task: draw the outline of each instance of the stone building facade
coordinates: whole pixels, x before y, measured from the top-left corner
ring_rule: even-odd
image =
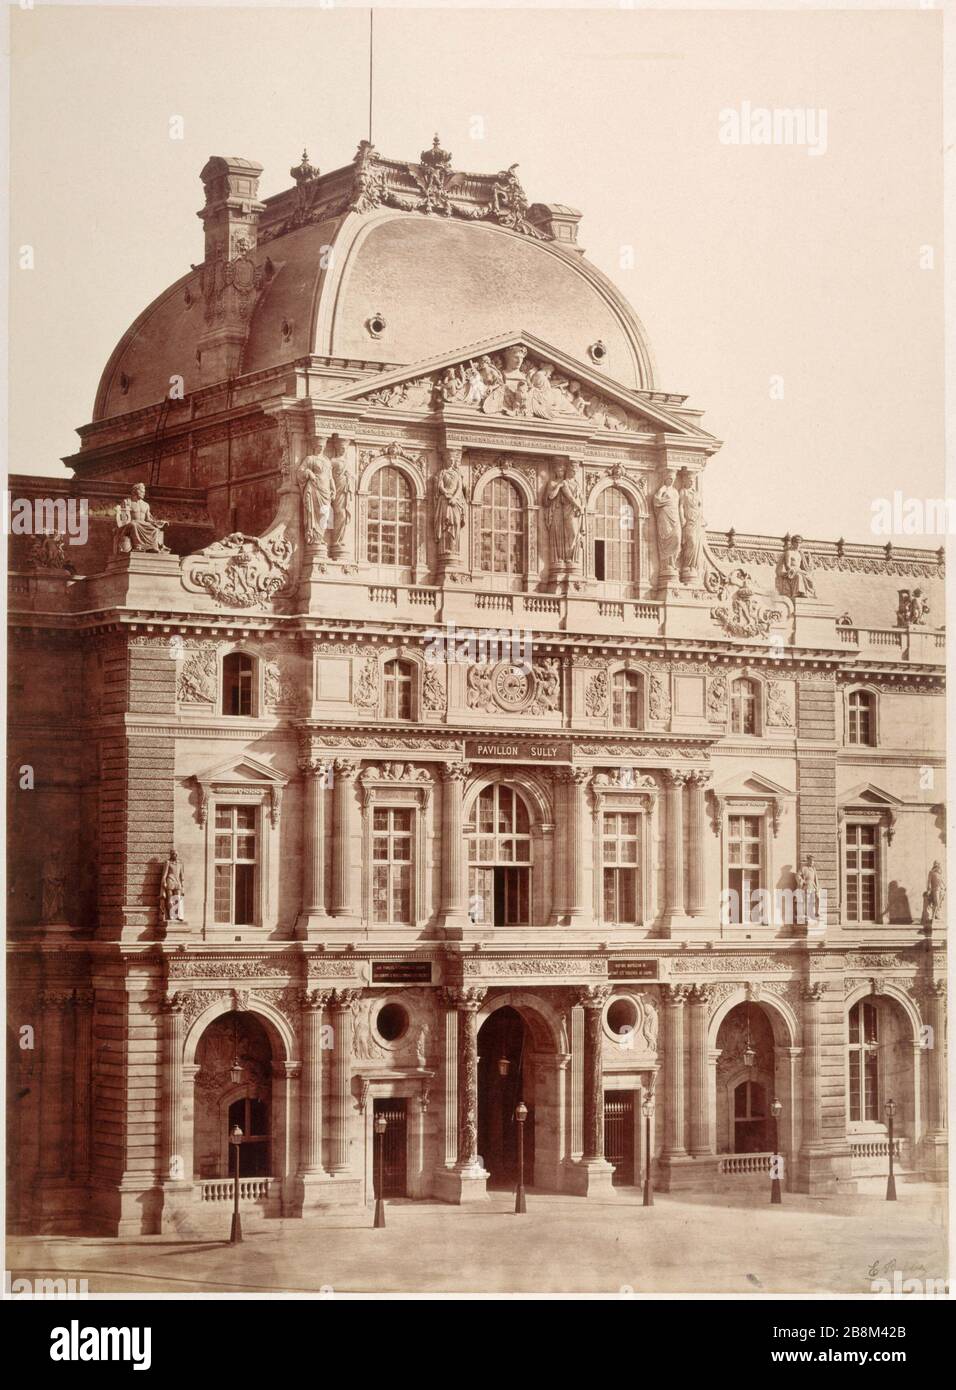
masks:
[[[573,208],[527,201],[514,172],[457,175],[437,140],[416,162],[389,161],[363,141],[352,165],[323,175],[303,156],[285,193],[260,201],[257,164],[213,157],[203,169],[205,258],[140,314],[109,359],[69,480],[13,479],[15,499],[89,502],[86,546],[13,531],[10,617],[10,1212],[21,1230],[120,1234],[221,1229],[229,1199],[230,1130],[239,1125],[243,1210],[266,1218],[370,1200],[374,1117],[386,1116],[386,1191],[463,1203],[515,1178],[514,1104],[525,1100],[528,1177],[537,1188],[589,1195],[641,1182],[711,1191],[765,1179],[775,1149],[791,1189],[827,1193],[884,1171],[890,1099],[903,1173],[945,1176],[944,849],[943,556],[935,552],[705,529],[704,473],[719,444],[684,397],[659,386],[646,331],[616,288],[583,257]],[[767,467],[775,514],[788,485]]]

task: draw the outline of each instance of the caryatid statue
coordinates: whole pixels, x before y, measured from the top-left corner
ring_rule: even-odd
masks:
[[[50,925],[63,923],[65,915],[66,872],[62,847],[55,843],[50,846],[42,866],[41,883],[41,923]]]
[[[302,511],[303,531],[307,545],[320,547],[324,550],[326,533],[333,522],[333,504],[336,493],[331,461],[324,451],[319,454],[309,454],[299,463],[298,474],[299,482],[302,492]]]
[[[815,586],[811,574],[812,562],[808,554],[800,549],[802,538],[798,535],[786,538],[779,572],[782,591],[790,598],[815,597]]]
[[[466,503],[457,450],[446,453],[446,464],[435,477],[435,535],[442,558],[458,558],[460,535],[464,525]]]
[[[168,523],[154,520],[146,497],[146,487],[141,481],[133,487],[131,496],[115,509],[117,532],[115,542],[115,550],[120,553],[139,552],[170,553],[164,543],[164,529]]]
[[[549,535],[553,568],[556,577],[570,573],[579,563],[584,511],[580,486],[576,479],[573,463],[569,460],[557,466],[553,477],[546,486],[544,500],[545,518]]]
[[[331,470],[333,492],[333,514],[330,553],[333,558],[339,557],[347,551],[349,543],[348,530],[352,517],[353,484],[349,443],[340,439]]]
[[[185,919],[185,889],[183,869],[176,850],[172,849],[163,869],[160,888],[160,911],[161,921],[166,922],[173,921],[182,923]]]
[[[680,496],[674,484],[676,475],[669,469],[664,471],[661,485],[652,497],[656,521],[659,564],[659,578],[663,580],[676,579],[678,575],[678,566],[681,556],[682,532],[681,523]]]
[[[702,549],[704,525],[700,493],[692,476],[685,472],[679,495],[679,518],[682,530],[680,558],[680,578],[682,583],[694,583],[699,575]]]

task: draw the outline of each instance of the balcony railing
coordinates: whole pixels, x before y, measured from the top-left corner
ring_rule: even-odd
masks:
[[[201,1202],[206,1203],[228,1203],[234,1200],[234,1179],[217,1178],[219,1179],[201,1179],[199,1183]],[[272,1177],[239,1177],[240,1202],[260,1202],[270,1199]]]

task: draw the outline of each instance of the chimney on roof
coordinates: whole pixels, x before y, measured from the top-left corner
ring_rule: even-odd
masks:
[[[205,191],[205,206],[197,214],[204,224],[205,240],[205,258],[207,262],[220,259],[230,261],[256,250],[258,218],[265,205],[258,201],[258,183],[263,167],[244,158],[214,156],[209,158],[200,175]]]

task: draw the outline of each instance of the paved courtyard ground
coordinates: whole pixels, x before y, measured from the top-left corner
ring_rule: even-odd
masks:
[[[430,1202],[388,1202],[386,1229],[372,1230],[372,1209],[339,1212],[309,1221],[247,1222],[244,1242],[174,1240],[167,1236],[112,1240],[49,1237],[11,1238],[5,1264],[12,1278],[57,1275],[88,1279],[90,1294],[287,1293],[311,1294],[426,1293],[734,1294],[870,1295],[873,1277],[947,1278],[945,1190],[908,1183],[894,1205],[875,1193],[824,1199],[786,1193],[783,1206],[771,1207],[764,1193],[716,1196],[656,1194],[653,1208],[642,1207],[639,1193],[618,1194],[603,1201],[530,1193],[527,1216],[514,1216],[512,1196],[495,1192],[486,1203],[461,1208]],[[229,1213],[223,1210],[224,1235],[228,1235]]]

